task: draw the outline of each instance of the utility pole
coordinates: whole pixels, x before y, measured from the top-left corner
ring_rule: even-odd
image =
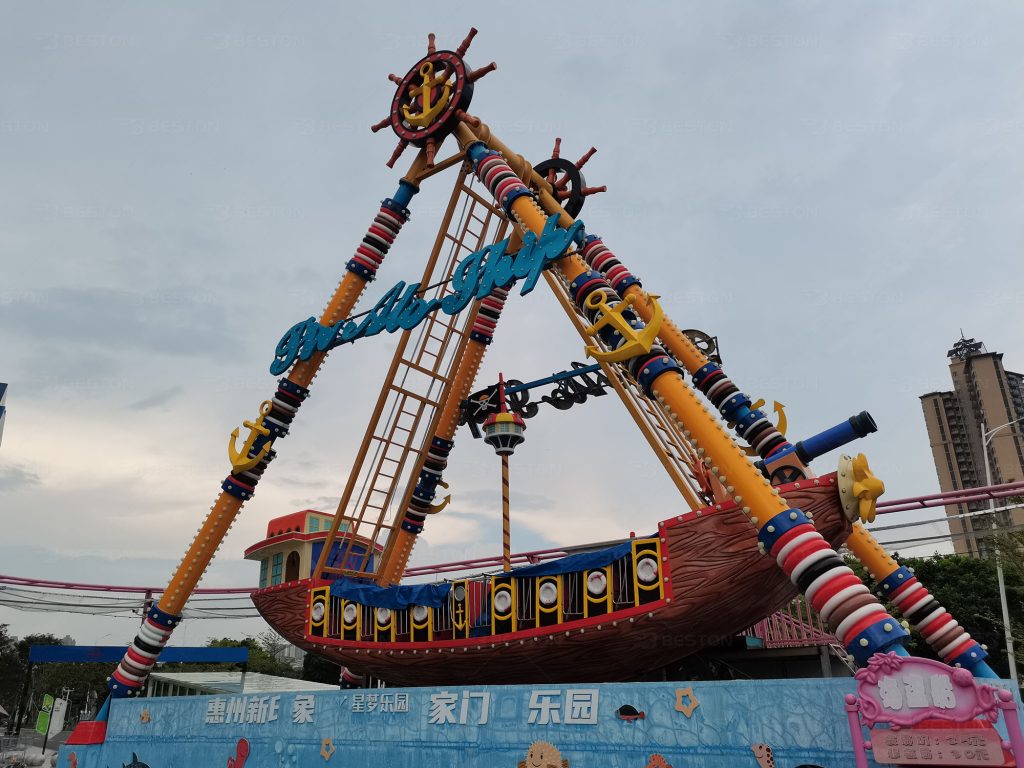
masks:
[[[1009,614],[1004,577],[998,545],[995,544],[997,579],[1004,629],[1004,633],[1010,677],[1018,688],[1019,683],[1016,665],[1012,627]],[[991,486],[992,482],[988,446],[998,431],[1015,424],[1024,419],[1017,419],[987,431],[985,421],[981,422],[982,449],[984,458],[986,478],[986,486]],[[994,534],[997,530],[995,515],[995,498],[989,498],[989,508],[991,516],[991,528]]]
[[[34,665],[25,657],[26,667],[22,690],[17,709],[15,730],[14,731],[15,735],[20,736],[22,724],[25,718],[27,711],[27,704],[31,691],[31,687]]]

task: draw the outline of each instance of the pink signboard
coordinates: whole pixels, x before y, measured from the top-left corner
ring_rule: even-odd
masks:
[[[866,752],[871,751],[876,762],[882,765],[995,766],[1013,765],[1024,768],[1024,736],[1021,731],[1016,704],[1010,691],[978,682],[967,669],[949,667],[939,661],[888,654],[875,654],[855,676],[858,696],[846,695],[845,701],[858,768],[867,768]],[[993,726],[1001,711],[1011,739],[1004,742]],[[871,729],[870,742],[864,741],[863,724]],[[1007,763],[1005,754],[1012,749],[1013,759]]]
[[[1001,739],[995,729],[962,729],[958,728],[928,729],[907,728],[896,730],[885,728],[873,728],[871,732],[871,745],[875,761],[881,765],[982,766],[1005,766]]]
[[[885,654],[873,657],[865,668],[858,670],[855,676],[860,703],[861,717],[869,727],[879,722],[900,726],[911,726],[926,719],[937,718],[959,722],[965,722],[983,714],[992,723],[998,719],[998,707],[996,701],[996,688],[988,685],[977,685],[970,670],[956,669],[934,660]]]

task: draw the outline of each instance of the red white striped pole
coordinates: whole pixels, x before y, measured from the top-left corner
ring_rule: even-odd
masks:
[[[502,495],[503,509],[502,513],[503,535],[503,548],[502,555],[503,571],[507,572],[511,570],[510,525],[510,499],[509,466],[508,454],[502,454],[501,458],[502,466]]]

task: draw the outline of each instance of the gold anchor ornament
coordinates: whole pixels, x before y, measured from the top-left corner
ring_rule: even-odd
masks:
[[[664,312],[657,300],[658,296],[651,294],[645,295],[652,308],[652,317],[644,329],[637,331],[622,314],[634,303],[637,295],[630,295],[613,308],[608,305],[606,295],[601,291],[594,291],[585,301],[586,309],[599,311],[601,315],[597,322],[586,329],[586,333],[592,336],[606,326],[611,326],[625,341],[613,350],[605,352],[594,346],[586,346],[586,354],[601,362],[620,362],[650,351],[659,332]]]
[[[245,472],[259,464],[266,456],[271,448],[271,441],[265,442],[254,457],[249,456],[257,438],[269,436],[271,430],[263,426],[264,419],[270,412],[272,408],[272,402],[268,400],[262,403],[260,407],[260,416],[255,422],[243,421],[243,426],[250,430],[240,451],[236,446],[240,431],[237,427],[232,431],[228,447],[228,454],[234,472]]]
[[[440,113],[447,107],[451,93],[451,86],[448,80],[447,71],[434,77],[434,69],[432,61],[427,61],[421,66],[419,73],[422,78],[422,84],[409,88],[408,94],[413,97],[419,97],[421,108],[420,113],[413,113],[408,104],[402,106],[403,117],[409,124],[423,128],[429,126]],[[443,89],[436,103],[432,102],[434,89],[443,85]]]
[[[426,514],[437,514],[447,507],[451,501],[451,495],[449,492],[444,498],[440,504],[433,505],[427,510]],[[437,486],[448,490],[449,484],[443,480],[438,482]]]

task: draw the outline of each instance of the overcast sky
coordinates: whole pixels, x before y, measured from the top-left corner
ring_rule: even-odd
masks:
[[[10,383],[0,462],[0,573],[105,583],[164,585],[227,472],[227,437],[274,389],[268,366],[283,330],[321,309],[381,199],[393,193],[401,172],[385,168],[395,137],[367,129],[386,114],[394,91],[387,73],[403,73],[425,53],[427,31],[437,32],[439,47],[457,47],[471,24],[481,29],[467,58],[475,68],[495,59],[500,68],[478,83],[472,107],[509,146],[536,162],[548,156],[555,135],[570,158],[596,145],[586,179],[610,190],[588,201],[581,217],[643,280],[678,324],[718,335],[727,371],[747,393],[786,404],[791,438],[808,436],[866,408],[881,430],[859,444],[894,498],[938,490],[918,395],[950,386],[944,353],[963,332],[1004,353],[1007,368],[1024,371],[1024,324],[1020,304],[1024,161],[1024,5],[1007,2],[685,3],[528,3],[522,11],[449,3],[412,13],[341,2],[247,2],[0,2],[0,380]],[[682,503],[613,395],[563,413],[544,407],[512,461],[513,546],[520,550],[643,534]],[[203,584],[217,586],[254,585],[259,567],[241,558],[272,517],[309,506],[333,512],[395,341],[382,336],[333,353],[254,501],[246,506]],[[452,507],[430,521],[413,556],[417,564],[497,552],[500,546],[499,465],[491,450],[462,431],[451,459]],[[585,357],[579,340],[543,284],[532,295],[510,299],[480,380],[539,378]],[[426,183],[407,225],[361,308],[398,280],[418,277],[451,184],[447,175]],[[133,621],[0,611],[15,635],[41,630],[75,634],[81,642],[130,640]],[[261,630],[255,621],[186,623],[176,643]],[[820,473],[835,468],[831,455],[815,464]],[[945,525],[910,529],[920,536]]]

